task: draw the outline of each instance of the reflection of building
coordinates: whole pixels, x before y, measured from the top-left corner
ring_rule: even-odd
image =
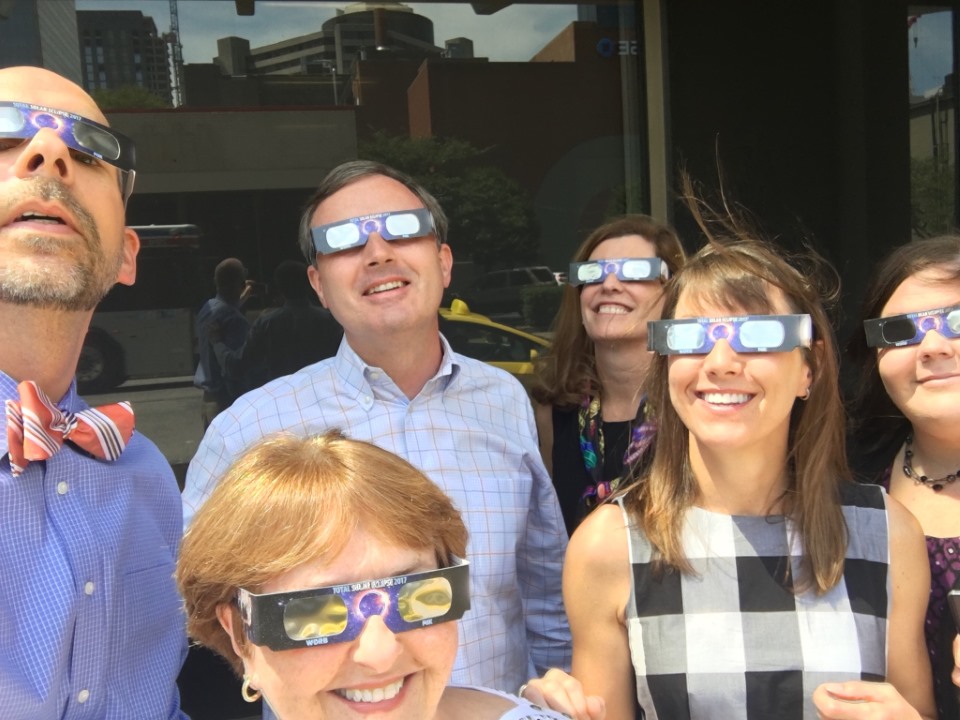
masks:
[[[250,74],[307,74],[317,66],[327,71],[332,65],[340,75],[348,73],[355,58],[365,51],[377,49],[388,49],[396,55],[406,57],[423,57],[441,54],[442,49],[434,46],[433,21],[414,12],[410,7],[398,2],[369,3],[362,2],[350,5],[325,22],[319,32],[300,36],[250,50],[246,68]]]
[[[911,167],[911,224],[914,234],[923,236],[951,232],[956,226],[957,211],[956,142],[956,115],[955,76],[949,75],[941,86],[919,96],[911,96],[909,122]]]
[[[48,68],[78,83],[81,81],[81,68],[77,50],[77,30],[75,4],[74,0],[59,0],[55,2],[39,2],[35,0],[1,0],[0,5],[0,67],[20,65],[30,65]]]
[[[225,127],[264,105],[340,105],[361,142],[377,129],[399,136],[464,138],[485,152],[483,157],[517,178],[535,199],[543,259],[559,268],[589,227],[600,222],[618,194],[640,202],[634,205],[676,222],[690,249],[699,245],[697,229],[673,199],[678,166],[713,188],[721,168],[730,196],[754,212],[785,247],[810,239],[839,268],[849,300],[861,293],[872,260],[911,234],[910,134],[923,129],[932,153],[931,114],[912,117],[904,96],[910,80],[907,53],[891,51],[904,44],[904,6],[867,0],[782,3],[773,8],[745,0],[686,0],[682,3],[636,2],[597,6],[597,23],[575,22],[537,52],[531,62],[504,63],[436,56],[397,60],[388,53],[367,52],[332,85],[332,73],[321,60],[331,60],[319,47],[296,58],[308,74],[252,74],[248,62],[255,51],[221,52],[231,65],[188,66],[188,95],[191,91],[190,68],[209,68],[209,92],[198,93],[191,106],[243,107],[220,118]],[[155,203],[166,221],[194,222],[190,192],[151,190],[144,183],[130,205],[134,214]],[[273,252],[273,224],[294,206],[211,191],[227,214],[258,207],[264,252]],[[302,186],[303,198],[327,165],[312,164],[312,179]],[[482,23],[468,20],[453,34],[471,35]],[[259,221],[245,216],[244,234]]]
[[[170,74],[166,43],[158,36],[156,26],[152,18],[144,16],[141,11],[77,11],[76,17],[81,53],[83,86],[89,91],[100,89],[115,89],[127,86],[138,86],[148,90],[167,103],[172,103]]]
[[[952,91],[954,84],[953,78],[949,76],[943,85],[919,97],[913,96],[910,100],[910,148],[912,158],[932,159],[944,166],[953,165],[955,153],[953,145],[955,122],[956,100]]]
[[[594,22],[574,22],[567,26],[528,62],[489,62],[478,60],[431,59],[406,63],[378,59],[358,61],[354,75],[359,138],[369,137],[371,131],[382,130],[389,134],[465,140],[484,151],[484,162],[500,169],[519,182],[532,201],[539,225],[542,260],[561,268],[577,243],[577,237],[602,221],[605,214],[623,202],[625,122],[621,92],[622,70],[617,57],[603,57],[596,48],[605,35]]]
[[[279,261],[297,256],[296,241],[300,207],[321,179],[333,166],[357,156],[354,113],[350,107],[318,109],[249,109],[243,112],[180,109],[107,113],[112,126],[137,141],[137,186],[126,216],[130,225],[177,224],[189,221],[201,227],[213,255],[241,257],[259,278],[266,276]]]
[[[226,37],[218,40],[214,65],[192,64],[185,67],[185,104],[189,106],[251,106],[329,104],[353,104],[351,76],[358,58],[378,58],[399,62],[442,56],[445,52],[458,57],[472,57],[472,42],[466,38],[457,38],[448,42],[448,50],[435,46],[432,21],[399,2],[353,3],[322,24],[321,30],[252,49],[248,40],[238,37]]]

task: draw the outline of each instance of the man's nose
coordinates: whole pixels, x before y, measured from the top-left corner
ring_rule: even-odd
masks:
[[[367,241],[362,250],[365,261],[370,265],[375,265],[392,261],[394,253],[394,249],[392,243],[386,240],[377,232],[373,232],[368,236]]]
[[[75,170],[74,161],[70,154],[70,149],[53,129],[43,128],[25,143],[14,165],[14,171],[17,176],[23,178],[34,176],[41,176],[53,178],[67,184],[72,182]]]

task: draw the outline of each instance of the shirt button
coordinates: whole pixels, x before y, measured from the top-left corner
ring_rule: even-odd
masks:
[[[78,693],[77,698],[77,702],[82,704],[86,702],[89,698],[90,694],[87,689],[83,689]]]
[[[370,373],[370,378],[375,381],[380,379],[380,372],[375,371]]]
[[[364,399],[364,404],[370,404],[371,402],[371,397],[369,396],[364,396],[363,401]]]
[[[84,590],[85,594],[89,596],[93,594],[95,589],[95,585],[92,581],[88,581],[84,586]]]
[[[60,495],[64,495],[68,492],[69,488],[67,481],[62,481],[57,484],[57,491]]]

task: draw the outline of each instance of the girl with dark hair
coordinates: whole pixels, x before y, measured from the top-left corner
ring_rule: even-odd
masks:
[[[925,534],[931,573],[931,584],[925,624],[925,638],[934,673],[934,691],[940,719],[956,720],[958,714],[957,694],[949,676],[954,666],[951,644],[957,632],[947,606],[947,595],[960,577],[960,467],[960,236],[946,236],[916,241],[895,249],[878,267],[865,295],[861,324],[850,346],[850,353],[859,366],[861,383],[852,413],[854,445],[854,467],[860,479],[881,484],[917,518]]]
[[[646,347],[647,320],[660,318],[663,281],[683,265],[684,251],[674,231],[645,215],[627,215],[596,228],[575,252],[555,325],[555,332],[551,350],[539,364],[537,384],[533,387],[541,454],[554,482],[567,528],[570,534],[588,512],[617,488],[633,464],[644,454],[653,439],[654,426],[640,388],[651,357]]]

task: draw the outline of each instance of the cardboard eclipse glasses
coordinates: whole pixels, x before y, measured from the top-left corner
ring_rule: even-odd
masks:
[[[434,219],[430,211],[424,208],[365,215],[311,228],[311,234],[315,251],[320,254],[326,255],[364,246],[372,233],[377,233],[386,241],[420,238],[429,235],[435,231]]]
[[[610,275],[614,275],[623,282],[632,282],[660,280],[665,281],[670,277],[669,267],[662,259],[655,258],[635,258],[599,259],[576,263],[570,263],[567,283],[575,287],[586,284],[600,284]]]
[[[341,585],[287,592],[257,594],[241,588],[237,594],[237,602],[248,639],[253,643],[277,651],[351,641],[360,635],[367,620],[378,615],[392,632],[398,633],[459,619],[470,607],[469,562],[455,557],[455,564],[449,567],[406,575],[375,579]]]
[[[44,129],[52,130],[71,149],[114,166],[120,171],[119,180],[122,197],[126,201],[132,192],[135,178],[135,149],[133,141],[119,132],[97,122],[69,112],[48,107],[19,102],[0,101],[0,138],[14,138],[28,140]]]
[[[942,308],[868,320],[864,321],[867,346],[876,348],[908,346],[921,343],[928,332],[932,330],[949,339],[960,337],[960,304]]]
[[[759,352],[784,352],[799,347],[810,347],[812,343],[812,320],[808,314],[788,315],[751,315],[734,317],[675,319],[648,322],[648,349],[664,355],[708,354],[719,340],[726,340],[736,352],[754,353]]]

